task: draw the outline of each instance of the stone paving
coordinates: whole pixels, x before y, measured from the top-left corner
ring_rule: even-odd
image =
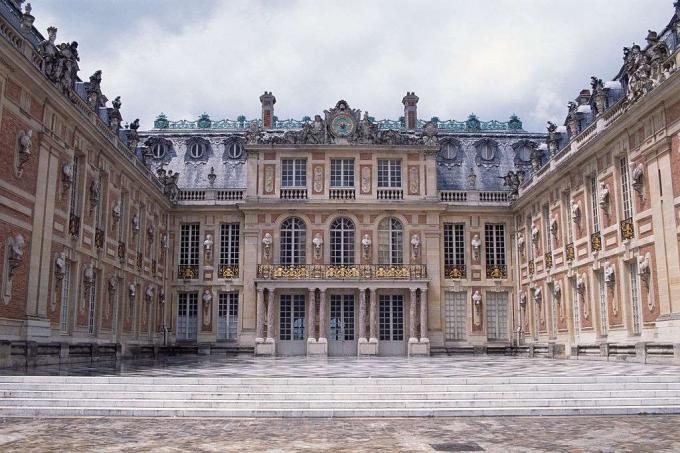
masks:
[[[255,451],[290,452],[295,451],[384,452],[481,451],[499,452],[520,451],[525,452],[554,451],[587,452],[600,451],[663,452],[680,451],[680,416],[630,416],[626,417],[541,417],[425,419],[351,419],[247,419],[238,421],[218,419],[115,419],[93,418],[63,419],[0,419],[0,450],[4,452],[23,451],[88,451],[109,452],[132,451]]]
[[[351,357],[323,358],[291,357],[257,358],[250,356],[227,357],[223,356],[175,356],[154,360],[137,360],[114,363],[77,364],[54,366],[45,366],[28,369],[0,370],[0,374],[28,375],[86,375],[105,376],[110,375],[141,376],[260,377],[276,376],[281,377],[414,377],[431,376],[460,377],[483,376],[559,376],[614,375],[677,375],[680,371],[680,366],[674,365],[646,364],[598,361],[556,360],[499,356],[446,356],[426,358],[386,357],[361,358]]]

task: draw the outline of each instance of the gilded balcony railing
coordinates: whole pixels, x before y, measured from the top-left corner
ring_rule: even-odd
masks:
[[[414,280],[427,278],[427,270],[425,265],[315,265],[305,264],[303,265],[259,265],[257,271],[257,278],[268,280],[304,280],[308,279],[321,280]]]
[[[466,269],[465,265],[445,265],[444,269],[445,273],[445,279],[461,279],[465,278],[466,274]]]
[[[567,244],[566,249],[566,259],[569,263],[570,262],[575,260],[575,249],[573,241],[572,243]]]
[[[198,279],[199,275],[199,269],[198,265],[178,265],[178,279]]]
[[[596,232],[591,234],[590,243],[591,241],[591,248],[592,252],[598,252],[602,250],[602,238],[600,233]]]
[[[629,218],[620,222],[620,228],[621,236],[623,240],[628,240],[633,239],[635,234],[634,229],[633,218]]]
[[[503,279],[507,278],[507,265],[486,265],[486,278],[491,279]]]
[[[239,274],[239,265],[220,265],[218,271],[218,278],[231,279],[238,278]]]

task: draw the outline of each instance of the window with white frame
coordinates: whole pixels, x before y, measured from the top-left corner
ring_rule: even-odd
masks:
[[[454,224],[448,223],[444,223],[444,262],[445,266],[452,266],[456,265],[461,266],[465,266],[465,253],[464,230],[464,223],[458,223]]]
[[[354,187],[354,159],[331,159],[331,177],[330,186],[335,188]]]
[[[73,170],[72,181],[71,185],[69,205],[71,215],[80,216],[79,207],[79,194],[78,187],[80,164],[80,160],[79,156],[74,156],[73,165],[72,164]]]
[[[88,334],[95,334],[96,319],[95,315],[96,315],[97,288],[97,272],[96,269],[93,273],[92,285],[89,291],[88,310]]]
[[[205,143],[199,142],[195,142],[191,143],[189,148],[190,152],[190,156],[195,159],[199,159],[203,157],[206,152],[207,146]]]
[[[220,228],[220,265],[234,266],[239,264],[240,225],[237,223],[231,223],[227,224],[222,224]]]
[[[631,306],[632,326],[633,334],[637,335],[641,334],[642,327],[640,293],[640,288],[638,274],[638,267],[637,263],[634,259],[628,266],[629,268],[630,284],[631,298],[630,296]]]
[[[61,294],[60,326],[61,333],[68,333],[69,327],[69,300],[70,296],[71,274],[71,263],[67,260],[64,267],[64,273],[62,281]]]
[[[179,265],[194,266],[199,265],[199,237],[200,223],[193,223],[191,224],[185,224],[181,225],[180,238],[180,248]]]
[[[543,208],[543,213],[544,227],[543,232],[545,248],[545,252],[548,253],[552,250],[550,227],[550,216],[549,205],[545,204]]]
[[[355,263],[355,227],[353,222],[347,218],[338,218],[333,221],[330,227],[330,264],[337,265],[351,265]]]
[[[399,265],[403,264],[403,227],[401,222],[395,218],[385,218],[378,224],[378,259],[380,264],[386,264]]]
[[[287,188],[292,187],[306,187],[306,183],[307,163],[306,159],[281,159],[281,187]]]
[[[218,303],[218,339],[225,340],[235,340],[237,337],[238,315],[238,305],[239,295],[236,291],[231,293],[220,293]]]
[[[506,264],[505,245],[505,224],[485,224],[485,239],[486,263],[487,266],[503,266]]]
[[[401,161],[397,159],[380,159],[378,162],[378,188],[400,188],[402,184],[401,179],[402,179],[401,168]]]
[[[563,198],[562,202],[563,208],[563,219],[569,219],[565,222],[566,224],[566,236],[567,234],[566,243],[568,244],[573,242],[573,227],[571,219],[571,191],[563,193]]]
[[[631,197],[630,182],[630,177],[628,161],[628,157],[622,157],[620,160],[620,164],[622,195],[623,219],[629,219],[633,217],[633,209]]]
[[[597,276],[599,287],[599,297],[600,313],[601,335],[605,336],[608,332],[608,309],[607,304],[606,285],[603,272],[598,272]]]
[[[599,203],[598,194],[598,184],[597,179],[597,177],[590,178],[590,185],[591,205],[592,221],[593,233],[598,233],[600,230]]]
[[[300,219],[296,217],[287,218],[281,225],[280,246],[280,264],[287,265],[295,265],[306,264],[306,227],[304,222]]]
[[[176,335],[179,341],[195,340],[197,336],[198,302],[198,293],[194,292],[189,293],[179,293],[178,298],[178,303]]]
[[[449,291],[445,293],[445,313],[446,341],[466,340],[467,309],[467,292],[453,292]]]

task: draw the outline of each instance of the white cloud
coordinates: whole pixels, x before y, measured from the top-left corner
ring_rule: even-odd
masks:
[[[643,39],[648,28],[660,30],[672,16],[671,0],[618,0],[614,9],[611,0],[573,0],[569,2],[540,0],[430,1],[397,0],[293,1],[212,0],[197,2],[148,0],[136,1],[96,2],[80,0],[33,1],[38,27],[59,26],[59,39],[80,41],[82,78],[101,68],[104,73],[103,88],[110,98],[121,94],[125,119],[142,118],[142,127],[148,127],[159,112],[164,111],[171,119],[194,118],[205,111],[214,119],[259,116],[259,94],[270,89],[277,96],[276,113],[280,118],[311,116],[334,104],[340,98],[378,118],[402,116],[401,98],[408,89],[420,95],[419,116],[464,119],[473,111],[482,119],[505,120],[514,112],[524,119],[526,129],[543,131],[546,119],[563,120],[565,104],[587,85],[590,75],[613,76],[621,61],[621,47]]]

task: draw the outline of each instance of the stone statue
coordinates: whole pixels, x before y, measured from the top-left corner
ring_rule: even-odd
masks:
[[[585,291],[586,286],[585,279],[586,279],[585,274],[579,274],[581,275],[577,275],[576,282],[576,288],[577,292],[582,296]]]
[[[87,93],[88,103],[93,110],[97,111],[102,94],[101,92],[102,70],[97,70],[89,79],[89,84],[87,89]]]
[[[90,196],[91,210],[99,204],[101,193],[101,181],[97,178],[91,181],[90,188]]]
[[[633,163],[631,165],[631,175],[632,185],[633,189],[637,192],[641,200],[643,199],[643,187],[644,165],[639,162],[637,164]]]
[[[650,262],[650,255],[651,254],[647,253],[643,256],[638,256],[637,262],[638,264],[638,273],[641,278],[644,282],[648,284],[651,273]]]
[[[135,151],[140,140],[138,130],[140,126],[139,119],[135,119],[129,126],[129,129],[127,137],[128,148],[133,152]]]
[[[592,97],[594,101],[592,105],[592,112],[594,116],[602,115],[605,111],[606,105],[606,96],[602,79],[592,76],[591,79]]]
[[[517,235],[517,245],[519,250],[523,257],[524,254],[524,250],[525,242],[524,234],[522,232],[518,232]]]
[[[519,302],[521,307],[525,307],[527,302],[527,296],[525,292],[522,292],[520,296],[520,298]]]
[[[155,225],[152,223],[151,222],[147,228],[147,236],[151,242],[152,241],[153,241],[155,234]]]
[[[612,285],[615,281],[615,270],[612,264],[608,262],[606,262],[604,268],[604,280],[608,285]]]
[[[154,288],[151,286],[147,286],[145,293],[145,297],[147,302],[151,302],[153,298],[153,296]]]
[[[559,299],[561,298],[562,290],[561,285],[559,282],[555,282],[553,286],[553,295],[555,299]]]
[[[62,187],[64,193],[69,190],[73,182],[74,170],[73,163],[69,162],[65,162],[62,167]]]
[[[581,210],[580,203],[576,202],[572,202],[571,205],[571,217],[572,221],[576,224],[580,223],[581,214]]]
[[[410,241],[411,247],[411,258],[413,259],[417,258],[419,253],[421,242],[419,237],[417,234],[413,234]]]
[[[21,234],[16,234],[8,239],[9,248],[8,267],[9,280],[12,278],[16,270],[23,261],[24,255],[25,240]]]
[[[370,256],[370,251],[372,243],[372,241],[369,235],[365,234],[362,239],[361,242],[364,260],[369,260]]]
[[[135,234],[139,232],[140,228],[140,218],[139,213],[135,213],[132,218],[132,229]]]
[[[136,298],[136,285],[134,284],[130,284],[128,288],[128,295],[129,301],[132,305],[133,304]]]
[[[60,281],[64,278],[66,270],[66,256],[65,252],[57,252],[55,259],[55,276],[58,281]]]
[[[514,197],[518,196],[519,188],[524,180],[525,173],[523,170],[515,171],[509,171],[504,177],[498,177],[504,180],[504,186],[507,186],[511,188],[511,196]]]
[[[17,166],[17,172],[20,177],[23,172],[23,168],[31,156],[32,146],[32,130],[29,129],[25,132],[21,130],[19,137],[19,146]]]
[[[113,108],[109,115],[110,119],[110,125],[113,130],[117,133],[121,126],[122,120],[122,116],[120,112],[121,104],[121,99],[118,95],[112,102]]]
[[[163,249],[167,249],[168,247],[168,235],[165,231],[161,236],[161,248]]]
[[[534,289],[534,300],[537,304],[541,302],[541,299],[542,291],[540,287],[538,287]]]
[[[558,230],[558,220],[557,215],[553,215],[551,218],[550,223],[550,230],[553,236],[557,238]]]
[[[262,128],[258,125],[256,121],[251,121],[245,133],[246,144],[258,144],[262,142],[264,135]]]
[[[211,310],[212,294],[209,289],[204,289],[202,296],[203,306],[203,326],[209,326],[211,322]]]
[[[113,275],[109,278],[108,283],[108,289],[110,294],[113,295],[117,291],[118,283],[118,278],[115,276],[117,275]]]
[[[568,112],[566,124],[570,137],[574,137],[574,136],[578,135],[579,131],[578,129],[579,123],[577,115],[578,115],[578,106],[575,102],[571,101],[568,104]]]
[[[548,121],[547,124],[548,124],[547,128],[548,134],[547,143],[549,152],[552,157],[557,153],[559,144],[559,139],[557,129],[557,125],[552,122]]]
[[[472,249],[473,253],[473,260],[477,261],[478,259],[479,261],[479,255],[481,244],[481,240],[479,234],[475,234],[472,239],[471,242]]]
[[[608,185],[604,183],[601,183],[600,185],[599,202],[598,200],[599,205],[603,210],[607,210],[609,206],[610,197],[610,193]]]
[[[112,217],[114,221],[116,223],[120,220],[121,216],[122,207],[122,203],[120,199],[118,199],[114,204],[112,208]]]
[[[47,29],[48,35],[48,39],[44,40],[38,44],[37,49],[38,54],[42,57],[41,70],[48,78],[54,82],[56,82],[56,69],[58,62],[58,49],[55,43],[57,35],[57,28],[52,26]]]
[[[540,231],[537,225],[533,224],[532,223],[531,231],[531,235],[532,243],[536,246],[538,246],[540,234]]]
[[[479,291],[477,289],[472,296],[472,300],[475,306],[476,305],[480,305],[482,300],[482,297]]]

